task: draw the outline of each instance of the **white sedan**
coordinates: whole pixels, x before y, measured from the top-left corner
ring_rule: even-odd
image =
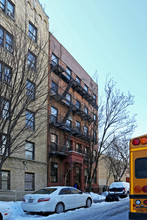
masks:
[[[92,199],[90,195],[90,194],[83,193],[83,192],[73,187],[63,186],[60,186],[56,187],[46,187],[37,191],[32,194],[28,194],[24,196],[21,204],[24,211],[31,212],[53,212],[60,213],[64,211],[65,210],[73,209],[79,207],[90,207],[92,204]]]
[[[0,204],[0,220],[4,220],[9,219],[10,215],[11,217],[12,211],[9,205],[5,204],[4,206],[4,204]]]

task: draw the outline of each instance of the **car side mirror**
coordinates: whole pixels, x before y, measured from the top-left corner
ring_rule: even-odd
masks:
[[[82,191],[81,189],[80,194],[83,194],[83,190]]]

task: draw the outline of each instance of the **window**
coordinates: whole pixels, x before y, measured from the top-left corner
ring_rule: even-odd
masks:
[[[5,153],[6,157],[7,155],[8,157],[8,147],[6,145],[8,145],[7,140],[8,142],[7,137],[7,135],[3,134],[0,134],[0,155],[2,155]],[[5,148],[6,149],[6,154],[5,152]],[[7,147],[7,150],[6,148]]]
[[[95,131],[93,135],[94,141],[95,144],[97,141],[97,133]]]
[[[84,135],[87,136],[88,134],[88,127],[86,126],[84,126]]]
[[[10,115],[10,101],[2,97],[0,99],[0,103],[1,117],[4,119],[8,119]]]
[[[80,153],[82,153],[82,145],[78,143],[76,145],[76,151]]]
[[[14,18],[15,5],[9,0],[0,0],[0,6],[5,13],[11,17]]]
[[[96,102],[96,96],[97,95],[93,94],[93,100],[95,104]]]
[[[51,162],[51,182],[54,183],[58,182],[58,163]]]
[[[53,81],[52,80],[51,89],[51,94],[57,94],[58,92],[58,85]]]
[[[32,130],[35,130],[35,117],[34,113],[29,111],[28,109],[26,112],[26,127]]]
[[[35,84],[28,80],[27,79],[26,88],[26,94],[29,99],[34,100],[35,100]]]
[[[66,95],[66,104],[69,105],[71,104],[71,96],[68,92]]]
[[[51,61],[52,60],[51,62],[53,66],[56,66],[58,63],[58,57],[54,54],[52,53]]]
[[[147,178],[147,157],[143,157],[141,158],[137,158],[135,161],[135,177],[138,179],[142,179],[140,178],[144,179],[142,178]]]
[[[87,183],[88,179],[88,170],[89,169],[85,168],[84,173],[84,183]]]
[[[0,9],[1,7],[4,12],[5,10],[5,0],[0,0]]]
[[[0,189],[5,190],[10,190],[10,171],[3,171],[3,169],[0,173]]]
[[[84,107],[84,111],[87,116],[88,113],[88,108],[86,107]]]
[[[87,93],[88,92],[88,88],[87,85],[84,85],[84,89]]]
[[[0,46],[4,47],[5,49],[11,53],[12,53],[13,49],[13,38],[11,34],[10,34],[4,29],[0,26]]]
[[[25,146],[25,158],[28,159],[33,160],[34,158],[34,143],[26,141]]]
[[[81,80],[77,75],[76,78],[76,83],[77,81],[80,85],[81,84]]]
[[[72,192],[70,188],[63,188],[65,189],[61,189],[61,192],[60,190],[59,195],[67,195],[72,194]]]
[[[76,101],[76,106],[79,110],[81,108],[81,104],[77,99]]]
[[[37,29],[30,21],[29,23],[29,29],[28,34],[31,39],[35,42],[37,42]]]
[[[76,131],[80,132],[81,130],[81,123],[77,121],[76,122]]]
[[[67,66],[66,68],[66,76],[70,81],[71,77],[71,71]]]
[[[66,126],[70,128],[71,128],[72,124],[71,120],[67,119],[66,122]]]
[[[58,114],[58,110],[56,108],[52,107],[51,108],[51,122],[57,122]]]
[[[57,137],[57,135],[52,133],[51,136],[51,151],[57,151],[58,135]]]
[[[34,181],[34,173],[25,173],[25,191],[34,191],[34,187],[35,189],[34,184],[35,186]]]
[[[9,85],[11,85],[11,77],[12,75],[11,68],[9,67],[4,63],[0,61],[0,81],[1,81]]]
[[[36,69],[36,57],[33,53],[29,51],[28,54],[28,67],[34,70]]]

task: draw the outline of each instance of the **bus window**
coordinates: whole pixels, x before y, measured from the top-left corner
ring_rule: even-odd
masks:
[[[135,177],[138,178],[147,178],[147,158],[139,158],[135,160]]]

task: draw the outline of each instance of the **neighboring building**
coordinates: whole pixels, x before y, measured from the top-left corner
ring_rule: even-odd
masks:
[[[49,165],[48,174],[48,186],[57,185],[68,185],[73,186],[76,181],[81,189],[87,188],[87,171],[86,160],[88,160],[89,154],[89,150],[86,143],[90,140],[95,140],[95,145],[93,153],[96,155],[96,151],[98,147],[97,141],[98,129],[96,125],[94,130],[94,124],[97,124],[98,108],[98,99],[97,95],[98,90],[98,86],[80,65],[62,45],[61,43],[56,40],[54,36],[50,33],[50,54],[51,60],[49,76],[49,86],[50,90],[49,103],[49,120],[48,143],[48,161]],[[96,173],[92,186],[93,190],[98,190],[98,174]]]
[[[0,87],[1,91],[0,98],[0,108],[1,112],[0,117],[1,123],[5,112],[9,116],[9,109],[12,113],[12,109],[14,104],[14,99],[10,100],[12,92],[17,94],[19,88],[17,88],[20,82],[21,77],[19,74],[24,74],[23,77],[24,93],[21,93],[20,97],[20,102],[17,107],[19,112],[20,106],[24,104],[26,98],[30,98],[31,100],[29,107],[30,108],[23,111],[23,117],[17,121],[18,126],[15,131],[22,128],[22,126],[26,124],[26,129],[24,129],[21,141],[19,137],[14,140],[14,148],[22,141],[22,148],[16,152],[13,153],[5,162],[2,168],[2,172],[0,174],[0,189],[4,190],[31,191],[47,185],[47,100],[44,104],[44,109],[34,114],[36,107],[41,101],[43,94],[48,93],[48,84],[46,79],[41,87],[36,88],[37,79],[36,74],[39,69],[40,72],[38,76],[42,77],[44,74],[48,75],[48,40],[49,32],[48,17],[43,10],[38,0],[1,0],[0,3],[0,82]],[[3,131],[1,126],[0,128],[1,156],[5,147],[5,143],[7,136],[7,126]],[[32,139],[30,135],[31,131],[34,135],[38,122],[40,125],[40,130],[45,129]],[[1,89],[5,87],[9,87],[9,91],[7,94]],[[43,62],[44,69],[39,67],[39,62]],[[12,88],[15,83],[18,83],[15,91]],[[2,106],[3,100],[7,99],[7,102]],[[43,49],[40,51],[41,45]],[[15,77],[17,72],[17,80]],[[45,123],[41,123],[42,119]],[[13,139],[13,135],[9,138]]]
[[[106,163],[107,157],[104,155],[103,154],[100,158],[98,166],[98,168],[99,172],[98,170],[99,176],[98,175],[99,184],[99,191],[102,191],[108,189],[108,187],[112,184],[110,183],[115,182],[115,180],[114,176],[108,167],[107,162]],[[129,182],[129,178],[130,174],[129,173],[129,169],[127,169],[121,180],[122,181]]]

